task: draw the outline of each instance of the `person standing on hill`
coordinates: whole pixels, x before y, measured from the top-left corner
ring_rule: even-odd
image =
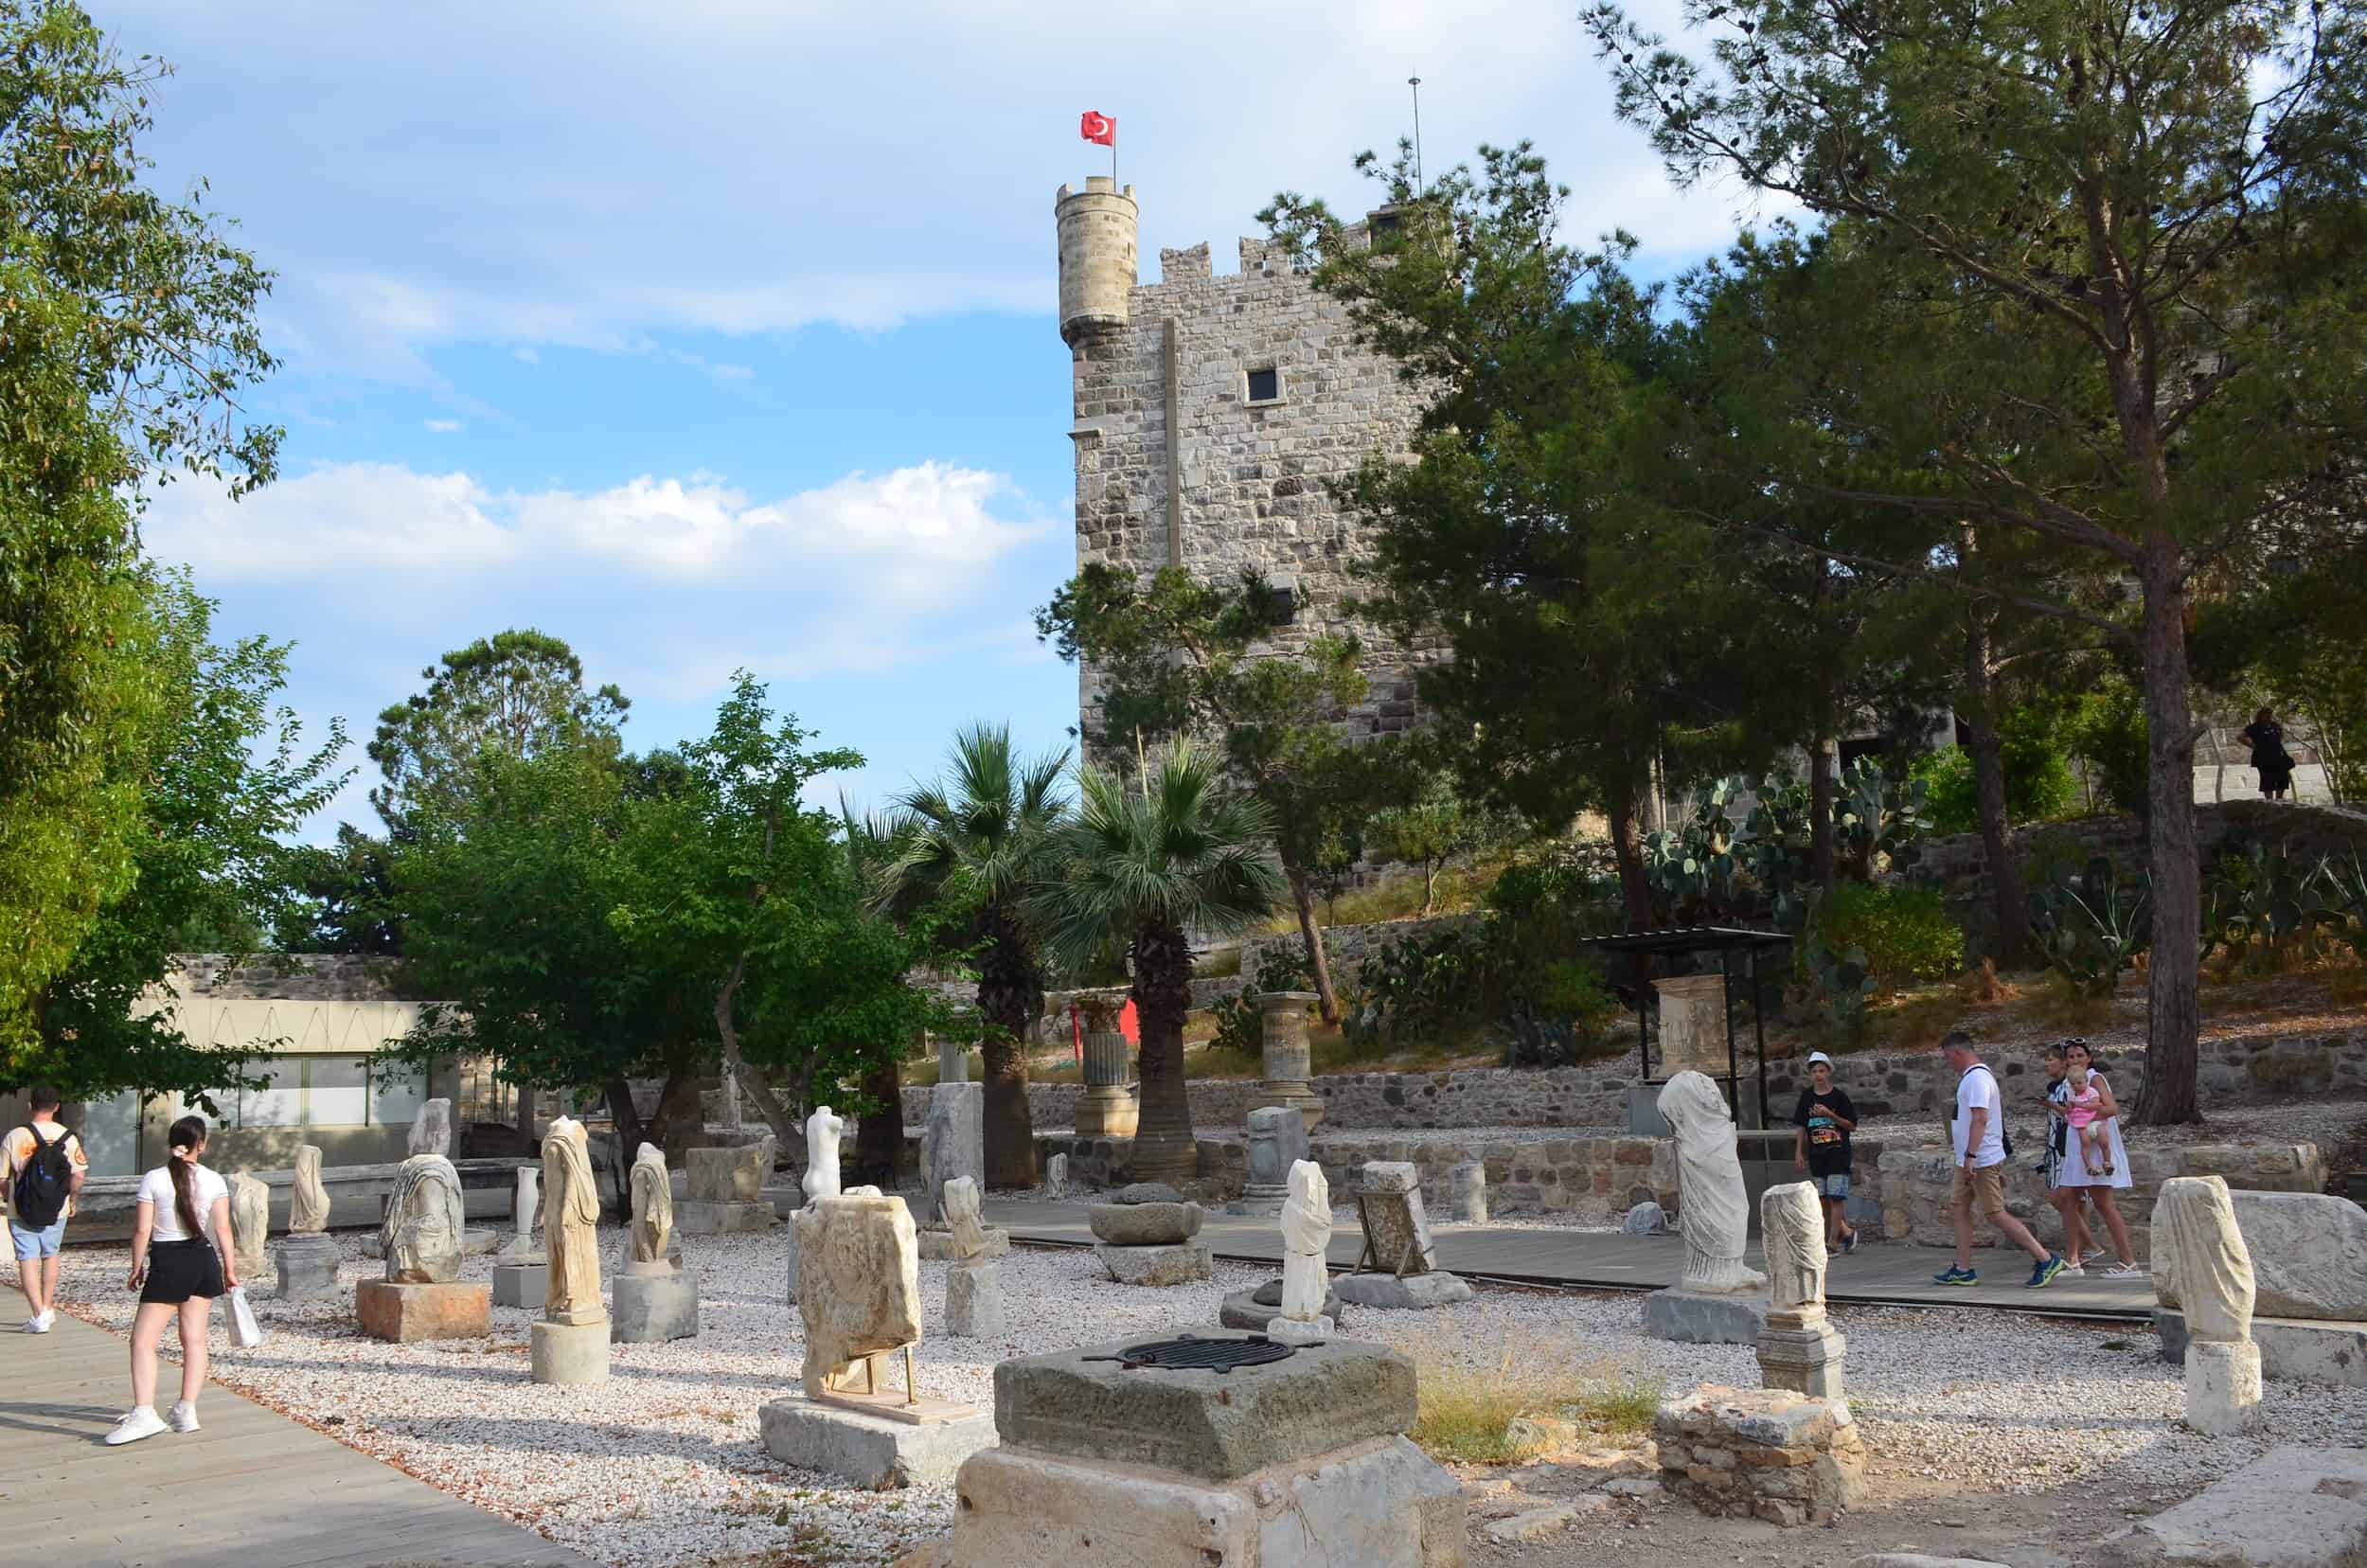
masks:
[[[2251,747],[2251,764],[2258,775],[2260,793],[2265,799],[2281,800],[2289,793],[2295,762],[2284,746],[2282,728],[2268,706],[2257,709],[2251,722],[2237,736]]]
[[[29,1315],[23,1331],[44,1334],[53,1327],[62,1237],[87,1173],[88,1159],[78,1136],[57,1120],[62,1098],[54,1087],[35,1086],[28,1095],[29,1121],[0,1141],[0,1189],[7,1193],[10,1237]]]
[[[1828,1250],[1854,1253],[1859,1235],[1843,1219],[1854,1161],[1852,1139],[1858,1117],[1849,1096],[1835,1086],[1832,1060],[1824,1052],[1812,1052],[1807,1060],[1811,1086],[1802,1092],[1793,1119],[1797,1129],[1794,1167],[1808,1174],[1826,1214]]]

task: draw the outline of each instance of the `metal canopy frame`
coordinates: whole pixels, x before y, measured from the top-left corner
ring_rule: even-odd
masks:
[[[1755,1073],[1762,1120],[1768,1115],[1768,1097],[1764,1009],[1758,983],[1760,953],[1772,948],[1789,947],[1793,938],[1784,933],[1735,927],[1699,926],[1628,933],[1587,939],[1579,945],[1603,952],[1627,953],[1641,957],[1677,957],[1716,952],[1728,994],[1723,1010],[1730,1070],[1724,1081],[1730,1109],[1739,1123],[1739,1061],[1731,995],[1735,953],[1743,957],[1743,976],[1750,984],[1755,1047]],[[1646,1023],[1646,988],[1639,986],[1637,993],[1640,1076],[1647,1082],[1651,1080],[1650,1031]]]

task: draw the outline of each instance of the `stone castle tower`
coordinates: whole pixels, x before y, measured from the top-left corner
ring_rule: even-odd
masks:
[[[1355,631],[1363,641],[1369,698],[1345,719],[1357,737],[1409,728],[1415,719],[1413,669],[1419,657],[1358,623],[1344,611],[1360,523],[1334,505],[1324,481],[1351,472],[1372,450],[1400,451],[1412,437],[1423,401],[1382,355],[1358,344],[1344,306],[1316,293],[1281,250],[1257,238],[1240,240],[1238,274],[1216,276],[1207,244],[1162,252],[1159,282],[1138,283],[1138,207],[1132,188],[1096,175],[1079,191],[1063,186],[1057,199],[1061,335],[1072,350],[1077,563],[1122,563],[1145,575],[1173,564],[1213,582],[1255,566],[1276,591],[1272,650],[1284,653],[1322,632]],[[1098,707],[1098,676],[1090,667],[1080,672],[1080,708],[1089,718]]]

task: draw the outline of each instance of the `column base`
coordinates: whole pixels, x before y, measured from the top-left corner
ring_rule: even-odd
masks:
[[[365,1334],[393,1343],[403,1343],[489,1336],[490,1290],[489,1284],[459,1282],[412,1284],[365,1279],[356,1286],[355,1304],[358,1326]]]
[[[587,1385],[604,1383],[609,1378],[610,1324],[602,1323],[574,1325],[537,1321],[530,1326],[530,1356],[531,1381],[537,1384]]]

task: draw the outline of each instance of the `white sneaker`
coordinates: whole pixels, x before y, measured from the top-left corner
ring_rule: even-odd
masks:
[[[107,1446],[120,1446],[169,1431],[167,1423],[149,1406],[141,1406],[126,1414],[103,1440]]]
[[[29,1331],[43,1333],[50,1332],[56,1321],[56,1311],[53,1308],[44,1310],[27,1324]]]
[[[176,1402],[170,1407],[168,1417],[168,1423],[174,1433],[192,1433],[201,1430],[195,1407],[192,1403],[185,1400]]]
[[[2081,1264],[2073,1262],[2066,1264],[2058,1273],[2058,1277],[2084,1276],[2087,1271]]]

